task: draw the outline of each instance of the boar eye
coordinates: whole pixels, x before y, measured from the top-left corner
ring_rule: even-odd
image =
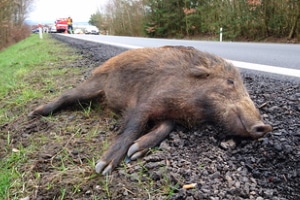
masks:
[[[229,85],[233,85],[234,83],[235,82],[231,79],[228,79],[227,82]]]

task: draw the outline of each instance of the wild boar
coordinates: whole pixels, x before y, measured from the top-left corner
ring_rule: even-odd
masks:
[[[273,128],[269,125],[264,124],[258,111],[250,97],[244,85],[238,69],[220,57],[199,51],[192,47],[174,46],[165,46],[157,48],[145,48],[126,51],[110,59],[94,70],[90,78],[77,87],[69,90],[53,101],[45,105],[41,105],[31,112],[29,116],[47,115],[72,103],[86,101],[98,97],[104,97],[108,106],[114,111],[122,113],[124,124],[121,130],[107,151],[97,163],[95,168],[97,173],[108,174],[115,168],[126,155],[131,159],[135,159],[143,155],[147,149],[157,145],[173,130],[175,123],[185,123],[192,126],[205,121],[211,121],[222,125],[232,133],[242,136],[258,138],[263,136]]]

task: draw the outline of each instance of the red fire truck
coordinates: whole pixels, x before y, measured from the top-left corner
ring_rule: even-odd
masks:
[[[61,33],[67,31],[68,27],[67,20],[67,18],[60,18],[56,20],[55,23],[56,28],[57,32],[57,33]]]

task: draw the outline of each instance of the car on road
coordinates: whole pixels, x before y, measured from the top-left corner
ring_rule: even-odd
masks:
[[[57,31],[55,24],[54,26],[51,26],[49,32],[52,33],[56,33]]]
[[[34,28],[36,29],[32,29],[32,33],[39,33],[39,28]]]
[[[88,26],[87,28],[86,26],[84,33],[87,34],[92,34],[99,35],[99,29],[95,26]]]
[[[74,30],[74,34],[83,34],[83,33],[82,29],[78,29],[80,28]]]

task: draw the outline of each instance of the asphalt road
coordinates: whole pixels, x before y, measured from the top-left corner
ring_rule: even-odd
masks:
[[[260,43],[234,42],[217,42],[209,41],[187,40],[163,39],[158,39],[135,37],[124,37],[100,35],[73,35],[65,34],[64,36],[112,45],[117,46],[124,47],[129,49],[133,48],[150,47],[157,47],[167,45],[175,45],[192,46],[200,50],[212,53],[220,56],[232,62],[238,67],[253,70],[264,71],[262,72],[273,73],[282,76],[290,76],[297,79],[300,79],[300,44],[282,44]]]

